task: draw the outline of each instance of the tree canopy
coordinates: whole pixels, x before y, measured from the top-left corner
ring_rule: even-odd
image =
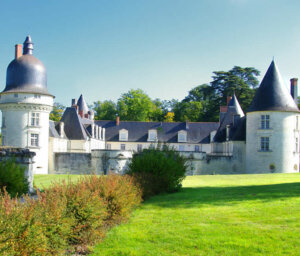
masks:
[[[152,100],[142,89],[132,89],[121,95],[117,102],[109,100],[94,102],[93,108],[96,120],[115,120],[118,115],[122,121],[160,121],[171,122],[178,121],[182,122],[187,121],[196,122],[219,121],[219,107],[227,104],[227,97],[231,96],[235,93],[243,110],[247,110],[253,98],[259,83],[257,77],[261,73],[253,67],[245,67],[235,66],[228,71],[213,71],[212,82],[199,85],[190,90],[185,98],[181,101],[175,99],[167,100],[156,99]],[[62,104],[55,103],[53,110],[50,115],[50,120],[59,121],[65,108]]]
[[[60,121],[62,116],[65,109],[65,105],[64,107],[62,104],[55,102],[53,106],[53,109],[50,114],[49,119],[53,121]]]

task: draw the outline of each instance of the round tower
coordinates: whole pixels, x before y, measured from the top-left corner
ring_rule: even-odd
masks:
[[[288,90],[283,83],[277,67],[274,61],[272,61],[248,110],[246,117],[246,173],[282,173],[299,172],[299,141],[300,115],[299,110]]]
[[[2,145],[22,148],[26,148],[36,153],[34,167],[34,173],[39,174],[48,174],[48,149],[49,127],[49,114],[52,109],[54,96],[50,94],[47,89],[47,78],[46,69],[42,62],[33,56],[33,42],[28,35],[23,45],[23,55],[21,51],[21,45],[16,45],[15,58],[8,66],[6,80],[6,87],[0,94],[0,108],[2,112]]]

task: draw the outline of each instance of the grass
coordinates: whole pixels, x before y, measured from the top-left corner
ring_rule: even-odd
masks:
[[[183,184],[183,190],[177,193],[157,196],[145,202],[135,211],[129,222],[118,226],[109,231],[105,239],[100,244],[96,246],[93,255],[120,255],[124,256],[151,255],[155,256],[166,255],[258,255],[300,255],[300,174],[268,174],[266,175],[233,175],[197,176],[187,177]]]
[[[40,189],[46,188],[50,186],[53,182],[60,182],[63,180],[74,182],[80,178],[81,177],[83,176],[79,175],[60,175],[52,174],[48,174],[46,175],[34,175],[34,186],[35,186]]]

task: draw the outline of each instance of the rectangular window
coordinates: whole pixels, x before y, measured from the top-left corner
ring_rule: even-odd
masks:
[[[41,95],[37,94],[34,94],[34,98],[41,98]]]
[[[121,148],[120,146],[121,150],[125,150],[126,148],[125,144],[121,144]]]
[[[1,140],[2,147],[3,146],[5,146],[5,136],[2,135]]]
[[[111,144],[106,144],[106,149],[111,150]]]
[[[184,151],[184,145],[179,145],[179,151]]]
[[[14,94],[14,97],[17,98],[18,98],[18,94]]]
[[[31,134],[31,146],[33,146],[38,147],[39,145],[39,134]]]
[[[269,151],[269,137],[261,137],[261,151]]]
[[[186,140],[186,134],[184,133],[179,133],[178,136],[178,142],[186,142],[187,138]]]
[[[150,132],[149,135],[149,141],[155,141],[156,139],[156,132]]]
[[[39,126],[39,120],[40,114],[38,113],[31,113],[31,126]]]
[[[259,128],[264,129],[270,129],[270,116],[268,115],[261,115],[261,127]]]
[[[5,125],[5,118],[6,117],[2,116],[2,126],[4,129]]]
[[[138,144],[137,146],[137,150],[138,152],[142,152],[142,144]]]
[[[200,151],[200,147],[197,145],[195,145],[195,151],[198,152]]]

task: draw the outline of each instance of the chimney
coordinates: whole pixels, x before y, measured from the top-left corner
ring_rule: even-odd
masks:
[[[232,96],[227,96],[227,107],[229,103],[232,98]]]
[[[116,118],[116,125],[119,126],[120,122],[120,117],[118,115]]]
[[[60,137],[63,137],[64,133],[64,122],[60,122],[59,125],[59,133]]]
[[[77,100],[76,99],[72,99],[71,106],[73,106],[77,105]]]
[[[298,96],[297,81],[299,79],[295,78],[291,78],[293,79],[290,79],[290,83],[291,85],[290,90],[292,98],[293,96],[294,101],[296,104],[297,106],[298,102]]]
[[[23,48],[22,44],[16,44],[15,47],[15,59],[17,59],[22,56],[22,46]]]
[[[185,123],[185,127],[187,131],[189,128],[189,124],[187,120]]]
[[[230,137],[230,125],[226,125],[226,141],[229,141]]]
[[[221,123],[227,112],[228,108],[227,106],[220,106],[220,113],[219,122]]]

